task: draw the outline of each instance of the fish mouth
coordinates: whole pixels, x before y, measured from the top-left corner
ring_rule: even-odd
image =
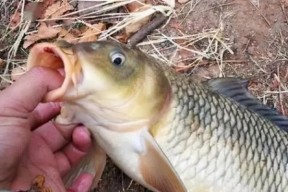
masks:
[[[39,43],[32,47],[29,54],[27,62],[27,70],[37,66],[46,67],[51,69],[56,70],[63,76],[64,76],[64,80],[62,84],[59,88],[53,90],[47,93],[44,99],[44,102],[62,101],[62,100],[69,88],[77,85],[81,81],[83,76],[82,72],[82,68],[77,58],[77,54],[75,54],[73,49],[73,45],[65,47],[60,45],[56,43]],[[64,73],[60,73],[64,71]]]

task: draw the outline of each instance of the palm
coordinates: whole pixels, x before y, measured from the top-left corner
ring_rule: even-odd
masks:
[[[2,179],[7,181],[2,186],[10,187],[14,190],[26,190],[30,189],[33,182],[37,176],[41,175],[45,177],[45,182],[43,187],[49,188],[53,191],[61,192],[66,191],[61,178],[72,166],[76,164],[85,153],[89,149],[91,142],[88,132],[84,127],[79,127],[72,129],[67,129],[66,133],[58,131],[60,128],[56,126],[51,122],[45,123],[39,127],[31,131],[30,132],[31,120],[27,123],[29,118],[22,118],[14,117],[4,118],[0,116],[1,122],[11,122],[9,126],[3,126],[0,130],[0,154],[6,154],[5,158],[0,158],[0,187]],[[54,108],[50,108],[49,104],[46,104],[41,107],[37,107],[34,113],[34,117],[37,111],[37,118],[33,120],[33,125],[41,124],[59,113],[59,107]],[[50,115],[43,115],[43,110]]]
[[[68,170],[64,170],[61,166],[61,158],[65,158],[64,153],[56,150],[60,149],[52,149],[39,132],[45,129],[54,128],[54,127],[51,123],[47,123],[38,130],[31,134],[31,138],[30,142],[19,163],[19,167],[12,182],[12,189],[19,190],[26,190],[30,188],[33,181],[37,175],[41,175],[45,176],[45,186],[50,188],[54,191],[65,191],[61,178],[61,176]],[[51,134],[50,137],[54,137]],[[70,167],[66,167],[67,169]]]

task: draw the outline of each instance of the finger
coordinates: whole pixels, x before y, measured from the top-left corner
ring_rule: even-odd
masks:
[[[61,107],[60,103],[48,102],[50,103],[40,103],[31,114],[30,116],[30,120],[29,121],[33,131],[34,127],[35,128],[40,126],[46,123],[60,113]]]
[[[74,129],[72,137],[73,141],[73,145],[79,150],[86,153],[87,152],[88,152],[92,145],[91,135],[87,128],[83,126],[80,126]]]
[[[63,81],[63,77],[57,72],[47,68],[39,67],[35,67],[22,76],[20,79],[1,93],[0,106],[3,108],[11,109],[5,112],[12,113],[16,111],[24,113],[32,112],[35,108],[42,100],[48,91],[55,89],[61,86],[61,84]],[[10,114],[14,116],[14,114]]]
[[[33,131],[33,133],[37,134],[38,136],[42,138],[52,151],[55,152],[61,149],[70,141],[71,141],[72,129],[70,132],[70,136],[68,136],[68,133],[64,136],[55,125],[53,122],[48,122],[45,124]]]
[[[77,127],[73,133],[73,141],[60,151],[55,154],[56,159],[57,159],[59,170],[61,174],[62,175],[66,174],[71,167],[75,166],[79,161],[80,163],[81,158],[85,156],[90,149],[92,145],[92,143],[89,132],[86,128],[82,127]]]
[[[92,185],[93,179],[93,175],[92,175],[88,173],[82,173],[73,183],[67,190],[67,192],[88,192],[90,189]]]

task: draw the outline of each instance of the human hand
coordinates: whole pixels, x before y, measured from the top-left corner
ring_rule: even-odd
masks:
[[[41,68],[34,68],[9,87],[0,93],[0,189],[25,190],[29,189],[33,180],[37,175],[41,175],[45,176],[45,185],[54,191],[61,192],[66,190],[62,181],[61,177],[87,153],[91,145],[91,141],[88,130],[83,127],[78,127],[71,131],[64,133],[60,132],[56,125],[49,121],[60,112],[60,103],[51,103],[39,104],[47,92],[59,87],[63,81],[63,77],[56,72],[49,69]],[[83,174],[70,186],[69,190],[75,192],[79,191],[83,192],[88,191],[93,180],[92,175]]]

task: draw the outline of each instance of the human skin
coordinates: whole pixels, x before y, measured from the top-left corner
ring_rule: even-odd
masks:
[[[65,188],[61,178],[87,153],[91,146],[91,141],[89,133],[86,128],[79,126],[74,129],[69,129],[65,132],[59,130],[59,125],[55,125],[51,119],[55,117],[60,111],[60,103],[41,103],[47,92],[59,87],[63,81],[63,77],[57,72],[46,68],[36,67],[28,72],[24,75],[12,85],[0,92],[0,189],[23,190],[29,189],[36,176],[41,175],[45,176],[45,185],[54,191],[60,192],[64,191],[83,192],[88,191],[92,182],[92,175],[82,173],[68,189]]]

